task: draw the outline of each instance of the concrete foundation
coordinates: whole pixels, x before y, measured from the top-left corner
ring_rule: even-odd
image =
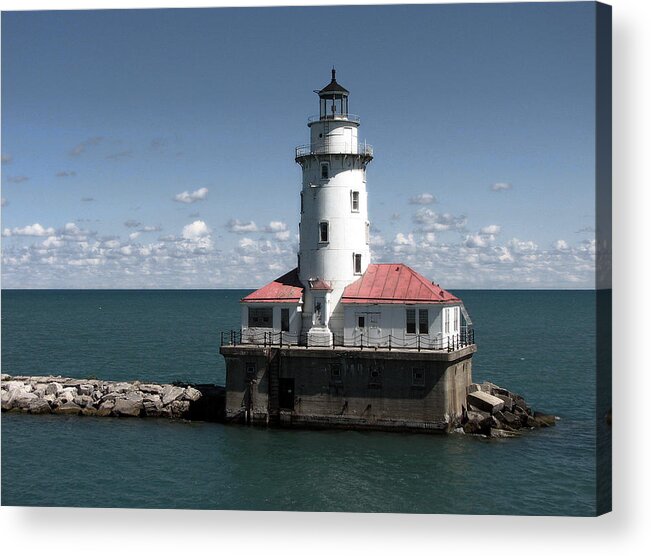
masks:
[[[289,346],[264,347],[253,345],[222,346],[220,352],[225,357],[227,370],[226,389],[226,421],[264,425],[273,424],[296,427],[334,427],[437,432],[447,432],[459,423],[466,408],[466,391],[472,380],[472,355],[476,350],[475,344],[451,352],[377,349],[322,348]]]

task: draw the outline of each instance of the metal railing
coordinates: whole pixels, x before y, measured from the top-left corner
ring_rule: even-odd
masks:
[[[316,154],[353,154],[373,156],[373,147],[365,142],[356,144],[350,143],[341,144],[336,141],[325,142],[314,144],[300,145],[295,148],[295,158]]]
[[[313,115],[308,117],[308,124],[313,123],[317,121],[326,121],[324,120],[333,121],[331,120],[340,121],[348,121],[356,123],[360,123],[360,116],[353,114],[348,114],[344,115],[340,114],[329,114],[329,115],[322,117],[319,115]]]
[[[310,337],[306,333],[298,334],[287,332],[280,332],[272,330],[266,331],[259,329],[247,329],[243,330],[231,330],[227,332],[221,332],[221,346],[253,345],[266,347],[279,346],[277,347],[289,346],[330,348],[343,347],[362,350],[367,349],[407,349],[419,351],[444,351],[451,352],[475,344],[474,329],[464,330],[458,334],[442,338],[431,338],[427,335],[417,334],[407,334],[403,336],[398,336],[390,334],[381,336],[371,336],[363,331],[356,331],[350,336],[346,337],[334,334],[332,344],[329,340]]]

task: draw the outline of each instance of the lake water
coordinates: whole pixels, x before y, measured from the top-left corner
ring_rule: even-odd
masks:
[[[523,395],[535,409],[561,416],[556,427],[529,432],[516,439],[492,440],[455,434],[447,436],[349,431],[307,431],[249,428],[242,426],[160,420],[2,414],[2,501],[3,505],[439,513],[551,515],[594,515],[597,511],[597,489],[609,497],[610,476],[597,477],[597,425],[606,444],[611,432],[596,415],[596,294],[592,291],[458,291],[474,321],[478,349],[473,366],[474,381],[489,380]],[[239,300],[248,290],[141,291],[6,291],[2,291],[2,371],[11,374],[55,374],[116,380],[180,381],[224,384],[225,366],[219,352],[220,332],[240,327]]]

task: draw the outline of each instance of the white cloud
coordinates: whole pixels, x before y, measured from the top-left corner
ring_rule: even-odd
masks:
[[[565,240],[561,239],[555,242],[554,247],[556,250],[561,251],[568,251],[570,248],[568,244]]]
[[[268,226],[267,225],[264,229],[265,232],[273,233],[282,232],[286,230],[287,230],[287,225],[285,222],[277,221],[271,221]]]
[[[236,233],[245,233],[258,232],[259,230],[257,226],[254,221],[243,222],[237,219],[232,219],[225,225],[229,232]]]
[[[488,242],[481,235],[477,234],[471,234],[465,237],[464,245],[469,248],[481,248],[486,246]]]
[[[187,191],[178,194],[174,197],[174,201],[189,204],[194,203],[194,202],[207,199],[208,192],[208,188],[204,187],[191,192]]]
[[[203,220],[197,220],[183,227],[182,237],[187,240],[195,240],[209,236],[212,232]]]
[[[419,224],[419,230],[426,232],[437,231],[439,232],[453,230],[464,231],[467,220],[465,216],[455,216],[448,213],[440,214],[435,212],[428,208],[420,208],[415,214],[413,219],[415,223]]]
[[[12,229],[5,228],[2,235],[6,237],[15,236],[26,236],[39,237],[52,235],[56,232],[53,227],[47,228],[43,227],[40,223],[37,223],[20,228],[21,227],[16,227]]]
[[[495,192],[503,191],[512,189],[512,184],[503,182],[500,182],[492,184],[490,189]]]
[[[480,230],[482,234],[491,235],[498,235],[501,231],[501,226],[493,224],[488,226],[484,227]]]
[[[436,202],[436,199],[434,195],[430,193],[423,193],[416,196],[410,198],[409,203],[411,204],[424,205],[428,205]]]
[[[75,157],[80,155],[86,151],[88,147],[92,147],[98,145],[104,141],[104,137],[92,137],[82,142],[77,145],[69,152],[70,156],[74,156]]]

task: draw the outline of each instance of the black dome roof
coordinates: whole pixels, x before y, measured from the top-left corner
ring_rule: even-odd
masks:
[[[335,75],[336,75],[336,71],[333,67],[332,72],[332,79],[330,83],[319,91],[316,91],[320,96],[325,95],[336,93],[347,95],[349,94],[349,91],[337,83]]]

